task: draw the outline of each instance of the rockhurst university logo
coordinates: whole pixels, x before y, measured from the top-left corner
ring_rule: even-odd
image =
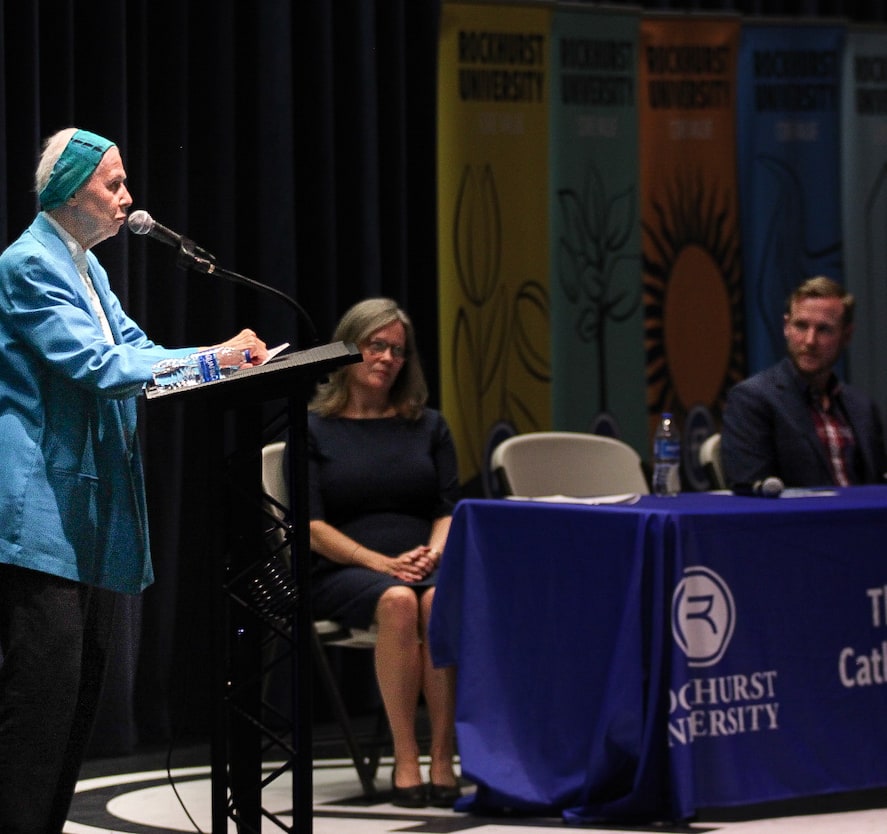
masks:
[[[690,666],[709,666],[718,662],[725,652],[734,632],[736,617],[735,604],[729,587],[720,576],[710,569],[700,566],[686,568],[683,577],[674,593],[672,609],[672,629],[674,638],[688,659]]]
[[[775,690],[777,674],[776,669],[720,676],[692,677],[670,694],[669,745],[688,744],[699,738],[711,738],[778,729],[778,703]],[[671,617],[673,638],[686,657],[690,668],[706,668],[717,664],[724,656],[734,635],[737,617],[736,605],[728,584],[714,571],[701,565],[686,568],[673,596]]]

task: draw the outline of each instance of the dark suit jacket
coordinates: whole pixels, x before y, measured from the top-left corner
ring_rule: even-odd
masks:
[[[750,484],[769,476],[778,476],[788,486],[797,487],[833,485],[825,449],[818,438],[806,397],[806,386],[794,371],[790,358],[785,358],[778,364],[736,385],[728,394],[724,413],[721,449],[723,469],[729,485]],[[881,421],[876,404],[865,394],[851,386],[842,385],[840,397],[857,442],[857,466],[862,483],[883,483],[887,464]]]

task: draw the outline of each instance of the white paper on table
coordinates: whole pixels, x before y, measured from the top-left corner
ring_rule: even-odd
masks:
[[[509,500],[554,503],[567,503],[592,505],[635,504],[641,496],[637,493],[626,493],[591,497],[580,497],[561,495],[535,496],[505,496]]]
[[[756,496],[769,500],[776,498],[822,497],[830,497],[838,495],[837,490],[826,488],[809,488],[799,487],[795,488],[789,487],[782,490],[778,495],[770,496]],[[728,488],[721,490],[711,490],[706,494],[721,495],[747,497],[741,493],[736,493]]]

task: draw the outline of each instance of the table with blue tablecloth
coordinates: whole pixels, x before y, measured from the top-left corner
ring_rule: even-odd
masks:
[[[478,785],[476,793],[462,800],[463,810],[559,814],[569,822],[691,819],[699,810],[887,786],[887,487],[873,486],[804,493],[774,499],[711,493],[684,494],[671,498],[643,496],[631,504],[586,505],[502,500],[466,500],[457,505],[440,572],[431,625],[431,649],[436,664],[457,666],[457,734],[463,774]]]

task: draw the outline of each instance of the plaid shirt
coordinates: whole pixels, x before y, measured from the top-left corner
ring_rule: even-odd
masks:
[[[826,452],[834,483],[840,487],[860,482],[855,462],[856,440],[843,408],[840,382],[833,378],[824,394],[818,394],[810,390],[809,394],[810,410],[818,437]],[[828,401],[828,407],[824,405],[824,400]]]

